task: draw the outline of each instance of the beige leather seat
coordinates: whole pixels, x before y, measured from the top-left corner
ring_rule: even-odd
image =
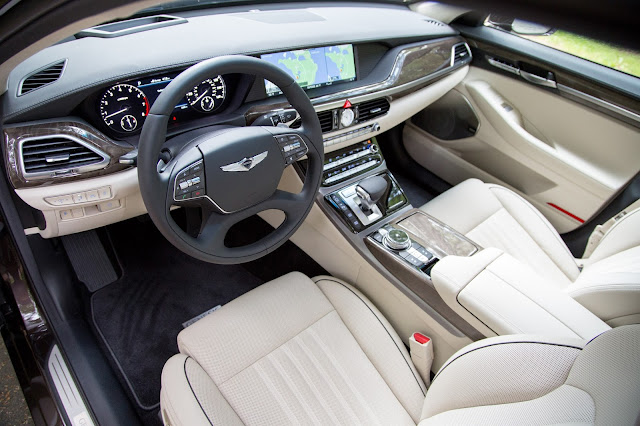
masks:
[[[610,228],[589,258],[576,260],[570,252],[555,229],[544,216],[527,201],[512,191],[499,185],[486,184],[475,178],[463,182],[421,207],[423,211],[452,227],[485,248],[493,247],[498,248],[530,266],[550,283],[565,291],[576,300],[611,326],[640,323],[640,209],[636,209]]]
[[[425,386],[416,371],[401,340],[377,309],[358,291],[342,281],[329,277],[310,279],[299,273],[292,273],[263,285],[231,302],[181,332],[178,337],[180,352],[166,363],[162,376],[161,409],[166,425],[305,424],[347,424],[410,425],[480,423],[488,424],[513,423],[631,424],[637,419],[640,396],[640,326],[625,326],[604,333],[585,347],[586,341],[572,340],[554,341],[542,338],[522,336],[498,337],[477,342],[453,356],[440,371],[425,398]]]

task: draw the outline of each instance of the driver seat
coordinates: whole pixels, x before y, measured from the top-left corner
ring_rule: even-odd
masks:
[[[606,332],[587,345],[585,341],[524,336],[505,336],[479,341],[458,352],[441,369],[428,393],[401,340],[381,313],[355,288],[333,277],[318,277],[312,280],[299,273],[291,273],[261,286],[238,298],[182,331],[178,336],[179,353],[167,361],[162,374],[161,411],[165,425],[332,424],[426,425],[473,423],[514,423],[631,424],[638,418],[640,394],[640,325],[624,326]]]

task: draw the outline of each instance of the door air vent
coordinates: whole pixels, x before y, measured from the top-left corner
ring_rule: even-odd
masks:
[[[390,105],[387,99],[384,98],[374,99],[375,100],[367,101],[363,102],[358,105],[358,123],[362,122],[367,121],[385,114],[389,111]]]
[[[332,110],[328,110],[326,111],[322,111],[317,113],[318,118],[320,122],[321,128],[323,133],[330,132],[333,128],[333,112]]]
[[[24,140],[20,147],[23,170],[25,177],[53,177],[57,174],[66,173],[80,173],[99,169],[105,167],[109,162],[109,156],[96,149],[68,136],[52,136],[50,137]]]
[[[44,68],[33,73],[24,78],[21,82],[18,89],[18,96],[20,96],[37,89],[57,81],[62,75],[66,64],[66,60],[63,60],[49,65]]]
[[[471,53],[469,48],[466,43],[460,43],[453,46],[452,51],[453,49],[452,56],[452,66],[470,61],[471,57]]]

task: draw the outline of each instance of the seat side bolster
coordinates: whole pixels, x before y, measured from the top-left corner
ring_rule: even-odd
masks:
[[[624,325],[624,316],[630,321],[637,321],[637,317],[640,312],[640,247],[634,247],[588,265],[573,284],[567,289],[567,293],[592,312],[611,325]]]
[[[526,401],[541,397],[558,388],[564,383],[576,358],[587,342],[581,339],[525,335],[511,335],[489,338],[470,344],[452,356],[439,371],[430,388],[422,412],[421,419],[429,418],[446,411],[464,408]]]
[[[493,194],[507,211],[533,239],[536,243],[568,278],[573,281],[577,278],[580,272],[575,259],[561,238],[557,231],[540,211],[539,211],[525,199],[511,190],[499,185],[487,184]]]
[[[640,246],[640,232],[637,231],[640,229],[640,208],[630,212],[615,223],[605,234],[598,245],[588,259],[585,259],[587,264],[591,264],[595,262],[616,254],[633,247]]]
[[[352,286],[336,278],[325,276],[320,276],[313,279],[333,306],[345,325],[398,400],[417,424],[419,419],[426,392],[426,388],[410,358],[404,344],[391,325],[371,302],[360,292]],[[389,338],[394,342],[389,344]]]
[[[170,358],[165,365],[162,372],[161,409],[164,423],[171,426],[190,425],[194,426],[219,424],[232,425],[242,425],[243,423],[207,374],[192,358],[182,354],[178,354]],[[171,392],[171,398],[167,393]]]

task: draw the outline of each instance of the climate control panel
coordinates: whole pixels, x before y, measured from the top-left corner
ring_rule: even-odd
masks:
[[[382,163],[383,159],[376,141],[373,137],[372,139],[359,143],[355,144],[343,149],[329,153],[325,157],[322,182],[323,186],[331,186],[346,180],[364,172],[373,169]]]

